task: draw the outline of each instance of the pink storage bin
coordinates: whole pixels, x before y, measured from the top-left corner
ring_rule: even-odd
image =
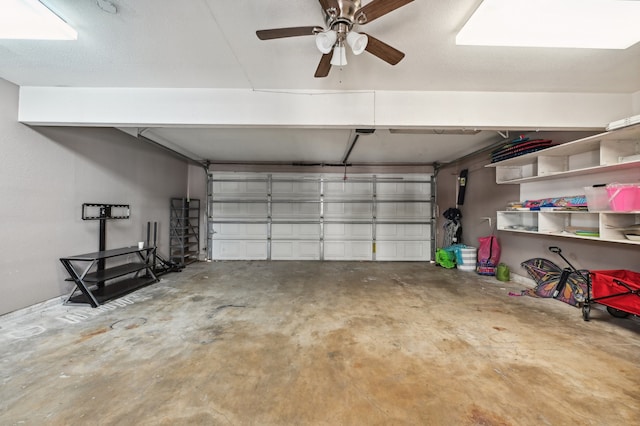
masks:
[[[640,184],[625,184],[613,183],[606,186],[610,204],[613,211],[619,211],[623,212],[634,211],[640,211]]]

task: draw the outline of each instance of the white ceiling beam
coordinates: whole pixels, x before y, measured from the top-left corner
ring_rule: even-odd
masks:
[[[401,92],[396,91],[340,92],[261,91],[224,89],[167,89],[111,88],[20,87],[19,121],[27,124],[40,125],[138,127],[234,127],[322,127],[345,128],[370,127],[416,127],[498,129],[602,129],[609,122],[633,115],[634,98],[628,94],[517,93],[509,92]]]
[[[568,130],[593,129],[601,129],[615,119],[629,116],[632,109],[632,100],[629,94],[542,93],[486,92],[389,92],[376,92],[376,123],[377,127],[422,126],[436,126],[472,129],[522,129],[543,130],[564,129]]]
[[[374,94],[370,92],[289,92],[217,89],[167,89],[20,87],[19,121],[30,124],[47,125],[82,125],[128,127],[191,126],[289,126],[322,127],[328,125],[348,128],[353,126],[368,125],[374,120]]]

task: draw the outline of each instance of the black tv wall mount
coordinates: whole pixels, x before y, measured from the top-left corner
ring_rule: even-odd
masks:
[[[85,203],[82,206],[82,219],[87,220],[121,219],[129,219],[130,215],[130,206],[123,204],[86,203]]]

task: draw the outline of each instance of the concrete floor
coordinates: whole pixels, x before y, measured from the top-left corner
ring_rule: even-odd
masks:
[[[509,296],[525,286],[420,263],[293,262],[221,262],[189,265],[183,272],[164,275],[162,281],[97,309],[63,306],[58,301],[0,317],[0,424],[209,425],[318,425],[640,425],[640,322],[637,317],[619,320],[601,311],[592,312],[592,321],[584,322],[578,309],[554,300]]]

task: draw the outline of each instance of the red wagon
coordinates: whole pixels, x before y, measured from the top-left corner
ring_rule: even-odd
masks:
[[[559,255],[570,267],[574,271],[583,278],[587,285],[587,295],[582,306],[583,319],[589,322],[591,303],[598,303],[604,305],[609,313],[614,316],[620,318],[625,318],[631,314],[640,316],[640,273],[627,270],[608,270],[590,271],[588,275],[580,273],[562,254],[560,248],[556,247],[549,247],[550,251]]]
[[[617,317],[625,317],[631,314],[640,315],[640,273],[627,270],[600,270],[600,271],[590,271],[589,297],[586,301],[583,307],[583,317],[587,322],[589,318],[590,302],[596,302],[606,306],[609,313]]]

